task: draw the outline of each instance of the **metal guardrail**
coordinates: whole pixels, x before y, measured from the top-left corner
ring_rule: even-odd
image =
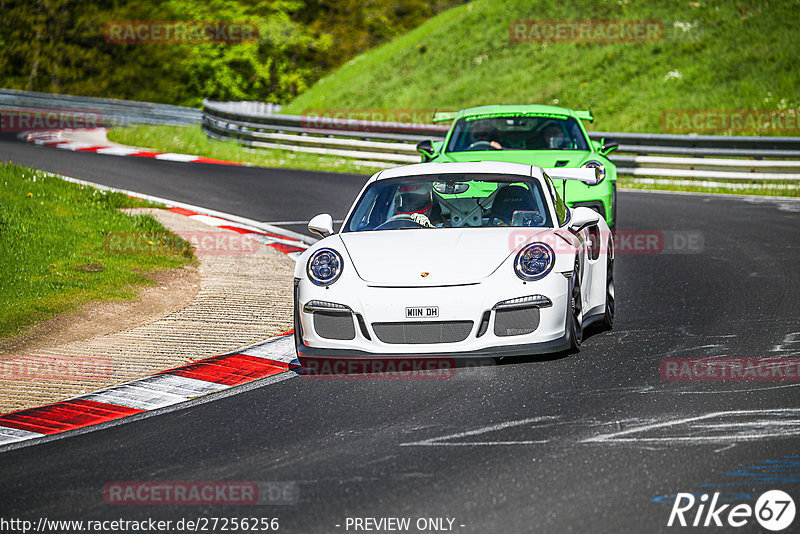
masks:
[[[276,104],[257,101],[235,101],[231,102],[218,102],[213,105],[222,112],[236,116],[256,116],[271,115],[279,113],[282,107],[280,104]],[[205,100],[204,104],[209,101]]]
[[[49,112],[58,111],[66,113],[95,113],[99,115],[99,126],[116,126],[140,123],[147,124],[188,125],[201,123],[203,111],[195,108],[126,100],[67,95],[5,89],[0,89],[0,110],[17,111],[36,111]]]
[[[204,102],[202,127],[208,136],[218,139],[233,139],[244,145],[263,148],[273,148],[353,158],[369,164],[385,166],[419,162],[420,158],[415,144],[423,139],[442,140],[450,127],[442,125],[381,122],[313,116],[284,115],[266,112],[237,103]],[[619,149],[611,155],[611,159],[618,167],[618,173],[623,175],[656,176],[680,178],[709,178],[735,180],[800,180],[800,137],[776,137],[642,134],[615,132],[591,132],[590,139],[613,138],[620,143]]]
[[[244,141],[259,141],[258,133],[275,132],[344,137],[359,139],[370,139],[400,142],[416,142],[433,137],[443,138],[449,127],[439,125],[381,122],[311,116],[254,113],[250,111],[239,112],[232,108],[231,103],[223,102],[213,102],[206,100],[203,103],[203,127],[207,132]]]
[[[612,137],[620,143],[618,151],[624,153],[649,154],[674,154],[696,156],[725,156],[755,158],[800,158],[800,137],[723,136],[719,135],[679,135],[614,132],[591,132],[588,137],[598,140],[604,137]]]
[[[125,100],[0,89],[0,111],[40,111],[91,112],[99,114],[101,126],[115,126],[139,123],[179,125],[201,124],[204,131],[212,138],[237,140],[241,144],[263,148],[274,148],[351,158],[374,165],[390,166],[421,161],[414,145],[424,139],[442,139],[450,127],[442,125],[368,121],[330,117],[286,115],[279,114],[280,106],[261,102],[203,102],[203,110],[185,107]],[[619,174],[694,178],[800,180],[800,137],[772,137],[646,134],[614,132],[591,132],[591,139],[612,138],[621,143],[610,159],[618,165]]]

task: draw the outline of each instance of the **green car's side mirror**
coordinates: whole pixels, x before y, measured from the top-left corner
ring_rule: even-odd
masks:
[[[619,147],[619,143],[612,139],[604,139],[600,141],[602,144],[600,148],[600,153],[605,156],[606,155]]]
[[[424,140],[417,143],[416,150],[422,154],[422,161],[427,162],[431,160],[435,155],[433,147],[432,141],[428,140]]]

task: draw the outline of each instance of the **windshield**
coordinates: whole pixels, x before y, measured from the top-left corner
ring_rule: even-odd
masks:
[[[458,120],[454,128],[447,147],[448,152],[487,150],[588,150],[586,139],[576,119],[560,115],[537,116],[521,114],[504,114],[499,115],[467,117]]]
[[[343,232],[352,232],[373,230],[507,226],[530,227],[552,227],[548,206],[538,181],[501,175],[448,174],[444,175],[415,176],[373,182],[365,191],[343,227]]]

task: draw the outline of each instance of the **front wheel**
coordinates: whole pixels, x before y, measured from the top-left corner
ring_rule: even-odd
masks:
[[[613,327],[615,312],[615,298],[614,275],[614,256],[613,243],[609,240],[607,255],[607,266],[606,303],[603,324],[604,329],[611,330]]]
[[[299,279],[295,279],[293,293],[293,333],[296,351],[298,358],[300,354],[298,349],[303,342],[301,329],[298,291]]]

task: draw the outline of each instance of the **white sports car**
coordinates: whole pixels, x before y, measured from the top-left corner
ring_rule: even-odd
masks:
[[[568,208],[550,178],[575,179],[591,184],[597,181],[596,169],[549,169],[514,163],[478,162],[470,163],[424,163],[379,171],[366,183],[337,234],[329,214],[318,215],[309,222],[308,229],[324,237],[297,258],[294,285],[294,321],[298,358],[360,358],[421,356],[494,357],[545,353],[578,348],[586,325],[601,320],[610,329],[614,318],[613,239],[605,220],[588,207]]]

